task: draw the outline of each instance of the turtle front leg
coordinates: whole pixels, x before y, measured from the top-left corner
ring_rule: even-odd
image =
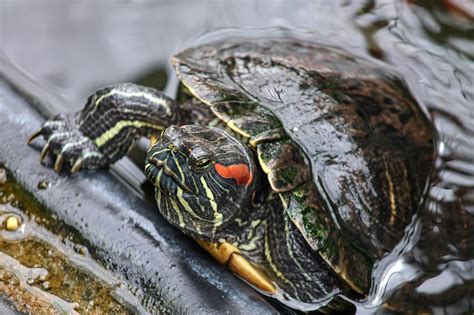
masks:
[[[41,128],[30,137],[28,144],[39,136],[43,136],[46,141],[40,157],[41,161],[50,153],[56,154],[55,169],[58,173],[65,162],[72,166],[71,172],[75,173],[82,169],[96,169],[109,165],[126,155],[137,139],[143,136],[150,136],[161,131],[170,125],[181,123],[179,104],[155,89],[127,83],[107,87],[94,92],[88,99],[84,108],[77,113],[61,114],[45,122]]]

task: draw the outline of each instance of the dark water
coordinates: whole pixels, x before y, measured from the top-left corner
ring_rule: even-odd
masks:
[[[136,2],[64,3],[60,1],[12,1],[0,3],[0,71],[11,62],[28,74],[37,88],[39,97],[51,102],[50,112],[75,111],[81,108],[87,95],[100,86],[126,81],[142,82],[157,87],[164,87],[164,70],[168,73],[167,93],[173,94],[176,81],[168,64],[169,57],[178,50],[216,35],[203,35],[219,29],[218,36],[224,36],[238,28],[240,33],[270,32],[273,36],[289,32],[341,47],[355,54],[378,59],[399,71],[435,127],[437,132],[435,164],[425,199],[418,213],[406,230],[405,237],[392,252],[378,263],[374,271],[373,287],[367,301],[356,304],[359,313],[371,313],[388,310],[387,303],[405,311],[439,313],[474,312],[474,9],[474,3],[468,0],[444,1],[218,1],[195,2],[179,1],[172,3]],[[138,182],[142,175],[137,167],[133,175]]]

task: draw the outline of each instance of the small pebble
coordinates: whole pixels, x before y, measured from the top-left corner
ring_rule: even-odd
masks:
[[[9,194],[7,197],[8,204],[9,203],[13,203],[15,200],[15,196],[13,194]]]
[[[78,253],[82,255],[86,255],[87,254],[87,250],[84,246],[80,245],[74,245],[74,250]]]
[[[50,287],[50,285],[48,281],[44,281],[42,284],[42,286],[44,290],[48,290]]]
[[[5,224],[6,230],[10,231],[14,231],[18,230],[19,226],[20,226],[20,222],[17,216],[11,216],[7,218]]]
[[[7,181],[7,177],[6,170],[2,168],[0,168],[0,184],[5,184]]]

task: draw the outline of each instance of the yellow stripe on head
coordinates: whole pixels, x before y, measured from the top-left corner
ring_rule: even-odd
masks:
[[[217,205],[214,199],[214,196],[212,192],[208,186],[206,181],[205,180],[202,176],[200,180],[204,188],[212,208],[214,212],[214,218],[213,223],[214,221],[214,227],[216,227],[220,226],[223,222],[223,217],[222,213],[218,212]]]

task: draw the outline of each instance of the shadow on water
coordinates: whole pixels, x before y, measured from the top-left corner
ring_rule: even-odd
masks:
[[[461,1],[413,1],[305,1],[287,2],[283,1],[233,2],[208,1],[204,4],[178,2],[172,6],[148,3],[112,4],[105,2],[99,3],[92,13],[88,5],[70,4],[39,5],[28,1],[3,3],[2,23],[5,29],[10,28],[17,32],[3,33],[2,53],[35,79],[51,94],[59,95],[64,104],[70,104],[70,111],[78,110],[89,92],[103,85],[125,81],[134,81],[160,88],[173,95],[176,79],[168,67],[169,56],[177,50],[195,43],[197,37],[210,31],[227,28],[283,26],[292,29],[309,29],[304,35],[337,46],[355,54],[378,59],[396,69],[402,76],[436,129],[436,158],[427,192],[418,212],[406,230],[405,237],[391,253],[378,262],[373,274],[373,286],[367,301],[355,303],[360,314],[401,309],[412,312],[454,313],[474,311],[474,145],[474,17],[472,5]],[[146,144],[141,144],[134,160],[139,162]],[[28,17],[28,25],[18,20],[18,16]],[[31,30],[31,24],[39,25],[37,29]],[[170,81],[165,89],[166,77]],[[35,14],[29,13],[34,6]]]

